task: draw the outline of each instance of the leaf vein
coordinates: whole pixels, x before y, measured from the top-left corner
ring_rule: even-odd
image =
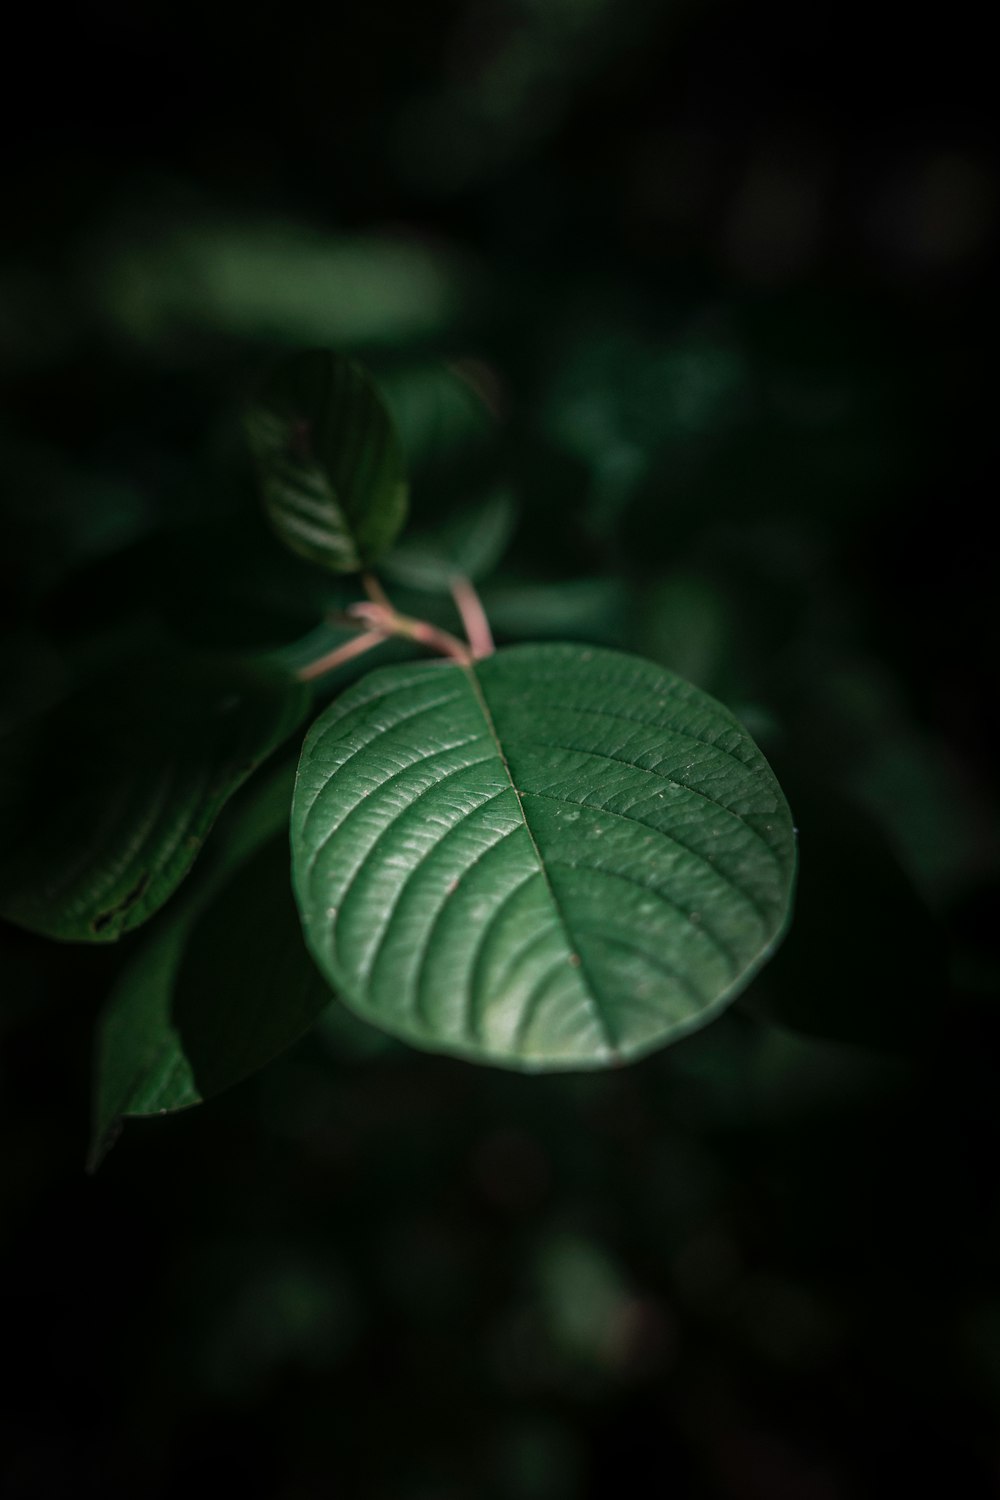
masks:
[[[379,931],[371,957],[364,962],[362,978],[370,980],[373,976],[383,947],[388,938],[390,928],[408,886],[428,859],[439,850],[444,841],[459,829],[463,828],[469,819],[507,792],[508,788],[503,787],[464,812],[461,817],[441,834],[440,838],[426,851],[408,871],[397,891],[385,920]],[[488,759],[471,763],[475,765],[487,764],[494,759],[491,755]],[[418,797],[402,811],[407,811],[419,801]],[[342,917],[344,908],[343,903],[338,918]],[[345,897],[345,904],[350,892],[350,887]],[[371,850],[365,859],[370,858]]]
[[[599,815],[612,817],[658,834],[702,863],[710,873],[749,905],[766,929],[770,925],[770,915],[751,893],[736,883],[732,876],[697,849],[655,824],[639,818],[630,813],[618,811],[605,806],[568,799],[545,792],[525,790],[523,794],[552,801],[562,806],[587,807]]]
[[[499,756],[518,802],[524,826],[529,836],[536,860],[546,885],[550,899],[566,938],[568,951],[573,952],[575,946],[571,939],[569,924],[549,878],[544,860],[526,814],[522,797],[514,781],[508,760],[480,681],[473,668],[465,668],[466,677],[471,686],[496,747]],[[586,989],[590,996],[591,1005],[603,1033],[606,1045],[617,1055],[618,1051],[617,1037],[613,1032],[590,977],[584,972]]]
[[[598,865],[578,865],[565,860],[550,860],[550,868],[564,868],[575,871],[585,869],[590,872],[628,883],[657,899],[665,906],[690,921],[691,913],[667,895],[661,889],[622,871]],[[699,934],[703,934],[728,962],[734,974],[738,973],[744,965],[731,946],[712,926],[701,921],[695,929]]]
[[[781,863],[773,846],[738,812],[699,789],[677,781],[656,769],[639,765],[620,756],[552,741],[535,739],[533,743],[540,746],[608,761],[656,778],[666,783],[677,790],[687,792],[700,798],[719,809],[745,829],[766,849],[775,865],[781,868]]]

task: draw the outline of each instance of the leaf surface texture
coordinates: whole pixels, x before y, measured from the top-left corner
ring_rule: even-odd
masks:
[[[525,1069],[600,1067],[641,1055],[706,1021],[746,984],[779,940],[788,917],[795,866],[794,838],[788,806],[762,754],[728,710],[670,672],[633,657],[568,644],[510,648],[472,666],[435,663],[376,671],[328,708],[309,732],[300,763],[292,814],[293,872],[307,940],[322,970],[343,998],[364,1018],[417,1045]]]

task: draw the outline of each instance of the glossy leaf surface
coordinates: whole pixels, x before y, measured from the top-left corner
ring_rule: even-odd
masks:
[[[360,365],[328,351],[311,351],[291,358],[277,369],[246,413],[245,426],[258,469],[265,510],[277,534],[292,550],[338,573],[355,572],[369,565],[392,543],[405,520],[407,497],[402,451],[389,413],[375,385]]]
[[[309,701],[307,690],[288,675],[260,664],[228,658],[169,658],[141,663],[69,698],[0,742],[0,914],[30,930],[63,940],[108,942],[140,924],[164,904],[190,869],[219,811],[256,766],[269,756],[302,720]]]
[[[319,964],[343,998],[365,1018],[419,1046],[527,1069],[598,1067],[639,1056],[702,1024],[744,987],[781,935],[789,912],[795,860],[791,817],[777,782],[754,743],[727,710],[680,678],[639,658],[574,645],[512,647],[470,667],[438,663],[378,670],[344,695],[316,721],[303,748],[291,818],[295,885],[308,942]]]

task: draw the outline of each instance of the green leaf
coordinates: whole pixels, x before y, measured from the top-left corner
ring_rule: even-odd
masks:
[[[194,1106],[253,1073],[298,1039],[329,1002],[330,992],[304,947],[291,890],[287,833],[292,781],[289,767],[267,781],[221,832],[215,856],[121,974],[100,1021],[91,1166],[96,1166],[114,1139],[123,1117],[162,1114]]]
[[[304,1033],[331,999],[330,989],[306,951],[291,887],[290,857],[286,832],[259,851],[235,877],[195,927],[180,966],[174,1000],[174,1018],[201,1099],[208,1098],[259,1069]]]
[[[475,373],[437,361],[380,373],[379,383],[401,441],[416,506],[423,512],[428,508],[435,514],[455,500],[476,492],[488,475],[494,474],[497,417]]]
[[[622,579],[614,576],[594,576],[542,582],[523,576],[488,582],[482,591],[483,606],[496,636],[526,641],[575,639],[611,646],[623,644],[629,638],[629,621],[634,612],[634,598]]]
[[[407,493],[402,452],[391,418],[377,388],[360,365],[329,351],[310,351],[288,360],[276,370],[245,415],[246,430],[259,472],[265,510],[277,534],[292,550],[338,573],[355,572],[368,566],[393,543],[406,517]]]
[[[790,813],[774,776],[748,735],[726,709],[678,677],[647,662],[618,653],[566,645],[536,645],[508,649],[470,667],[438,662],[376,671],[341,697],[315,722],[303,748],[292,811],[293,876],[307,939],[321,968],[347,1003],[366,1019],[418,1046],[525,1069],[600,1067],[642,1055],[706,1022],[749,981],[780,939],[789,914],[796,856]]]
[[[229,216],[202,210],[193,218],[180,213],[172,194],[168,200],[143,204],[141,232],[128,214],[116,224],[97,263],[98,313],[119,337],[153,357],[205,349],[206,340],[257,341],[293,348],[312,342],[358,347],[384,343],[397,357],[401,345],[442,337],[475,289],[469,266],[441,245],[429,246],[424,236],[399,233],[331,236],[291,221]],[[37,339],[38,318],[30,321]]]
[[[510,541],[517,518],[512,499],[507,491],[499,490],[478,504],[466,507],[440,524],[432,531],[410,535],[383,558],[381,570],[386,576],[408,587],[433,592],[446,592],[456,576],[476,581],[496,567]]]
[[[287,674],[258,662],[215,657],[167,658],[139,662],[74,695],[2,739],[0,749],[0,914],[32,931],[64,940],[108,943],[148,919],[166,901],[187,874],[217,816],[232,794],[301,722],[310,700],[306,688]]]

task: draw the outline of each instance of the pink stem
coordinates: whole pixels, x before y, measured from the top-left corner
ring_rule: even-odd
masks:
[[[388,610],[392,609],[391,603],[385,591],[377,577],[372,572],[364,572],[361,576],[362,583],[369,600]]]
[[[300,681],[309,681],[326,673],[382,643],[387,639],[387,634],[380,630],[374,629],[362,633],[318,659],[299,669],[296,674]]]
[[[426,621],[411,618],[379,603],[362,601],[348,607],[349,616],[365,621],[370,627],[381,631],[387,635],[396,635],[416,641],[439,653],[465,664],[469,663],[472,658],[468,647],[454,636]]]
[[[495,647],[490,625],[478,594],[470,580],[462,575],[454,575],[450,580],[451,591],[463,625],[474,660],[493,655]]]

